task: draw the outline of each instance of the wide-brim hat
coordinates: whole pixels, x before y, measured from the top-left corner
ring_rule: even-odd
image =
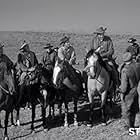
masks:
[[[94,33],[95,34],[104,34],[107,29],[108,28],[99,27],[99,29],[98,27]]]
[[[0,43],[0,48],[1,50],[4,46],[4,44]]]
[[[58,50],[59,48],[60,47],[55,47],[52,49]]]
[[[30,45],[27,43],[23,43],[21,47],[20,46],[20,50],[22,50],[26,47]]]
[[[133,43],[137,41],[135,38],[129,38],[128,43]]]
[[[66,43],[67,41],[68,43],[70,39],[71,38],[66,36],[64,37],[60,40],[60,45]]]
[[[44,49],[48,49],[54,47],[49,43],[48,43],[42,48]]]
[[[127,52],[123,54],[123,60],[124,62],[128,62],[128,61],[132,60],[132,54],[129,52]]]

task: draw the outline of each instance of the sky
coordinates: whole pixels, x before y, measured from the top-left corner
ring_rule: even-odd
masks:
[[[68,31],[84,32],[93,33],[99,26],[107,27],[107,31],[113,33],[125,33],[140,34],[140,0],[0,0],[0,31],[29,31]]]

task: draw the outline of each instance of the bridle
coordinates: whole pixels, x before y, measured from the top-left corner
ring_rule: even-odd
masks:
[[[98,62],[97,64],[98,59],[95,64],[90,66],[90,67],[94,67],[94,71],[95,75],[93,78],[94,79],[96,79],[99,83],[103,85],[103,83],[102,82],[98,80],[98,78],[102,70],[102,66],[100,65],[99,64],[100,68],[99,73],[97,70],[97,66]]]
[[[9,95],[11,95],[10,92],[3,87],[2,86],[0,83],[0,87],[4,92],[5,93]]]

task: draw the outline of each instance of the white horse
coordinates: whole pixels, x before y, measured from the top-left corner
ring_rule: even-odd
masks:
[[[98,95],[101,99],[101,108],[100,106],[102,113],[102,118],[104,123],[106,123],[107,119],[106,107],[107,97],[110,97],[110,100],[112,100],[112,96],[110,93],[111,93],[111,84],[113,88],[113,85],[110,78],[109,72],[105,69],[104,64],[104,62],[101,57],[98,53],[94,52],[94,50],[90,50],[87,54],[87,58],[88,62],[87,66],[84,69],[84,71],[86,71],[88,75],[88,80],[87,84],[88,92],[88,96],[90,104],[90,109],[89,124],[91,127],[92,123],[94,103],[94,97]],[[110,95],[111,95],[111,96],[107,96]]]

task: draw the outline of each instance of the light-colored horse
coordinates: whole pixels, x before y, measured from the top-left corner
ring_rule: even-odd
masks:
[[[87,54],[87,57],[88,63],[84,70],[85,71],[87,72],[88,76],[87,89],[88,87],[88,96],[90,104],[90,108],[89,125],[91,126],[93,121],[93,119],[92,121],[93,115],[94,101],[94,97],[98,95],[101,99],[101,108],[100,106],[102,113],[102,117],[104,124],[107,120],[106,107],[107,98],[109,94],[107,93],[111,92],[110,84],[111,85],[113,85],[110,80],[110,76],[108,72],[103,65],[105,64],[100,55],[99,54],[94,52],[94,50],[90,50]],[[111,99],[111,93],[110,95],[110,101]]]

